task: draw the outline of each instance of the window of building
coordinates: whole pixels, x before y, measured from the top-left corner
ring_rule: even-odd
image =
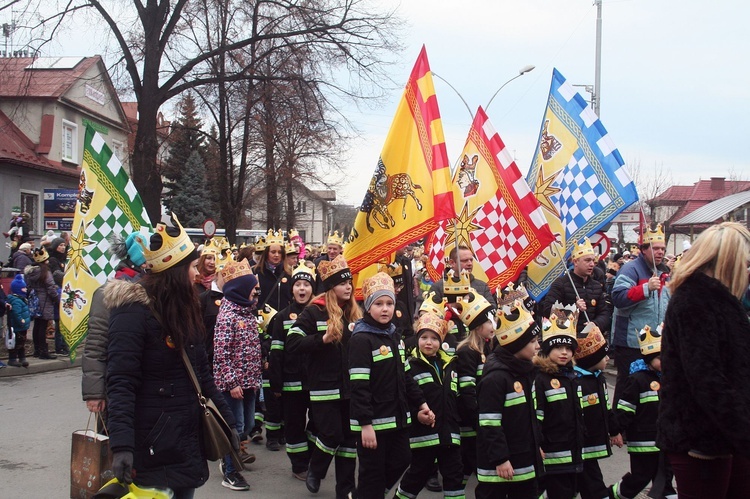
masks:
[[[20,206],[22,212],[26,212],[30,214],[29,229],[30,233],[37,233],[39,209],[39,193],[29,192],[22,192],[20,194]]]
[[[298,201],[297,204],[297,210],[296,208],[297,213],[306,213],[306,201]]]
[[[125,159],[124,154],[125,154],[123,142],[112,139],[112,151],[115,156],[119,160],[121,164],[125,164]]]
[[[76,124],[66,120],[62,120],[62,133],[61,156],[63,161],[74,163],[78,163],[77,153],[78,151],[78,128]]]

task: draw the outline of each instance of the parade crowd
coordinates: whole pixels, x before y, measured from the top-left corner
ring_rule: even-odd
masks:
[[[750,234],[743,225],[728,222],[708,228],[681,256],[667,255],[662,227],[645,230],[637,250],[600,258],[587,240],[575,242],[568,269],[537,304],[525,289],[523,277],[494,292],[472,273],[475,258],[467,246],[451,250],[442,280],[431,281],[419,246],[409,245],[362,282],[359,302],[343,251],[343,236],[331,233],[324,248],[304,247],[295,231],[271,231],[253,244],[234,247],[220,237],[195,247],[173,214],[150,233],[123,234],[112,242],[111,251],[121,260],[115,277],[94,293],[83,355],[83,398],[89,410],[104,416],[117,479],[147,487],[170,487],[178,498],[191,498],[208,479],[209,467],[200,441],[200,407],[184,362],[189,362],[203,390],[232,426],[240,463],[227,454],[218,464],[226,488],[239,492],[253,489],[240,471],[255,460],[253,443],[288,454],[290,479],[303,481],[308,491],[317,494],[333,463],[336,497],[415,499],[423,488],[442,491],[445,498],[463,498],[470,475],[477,475],[476,498],[633,498],[650,486],[650,497],[744,497],[750,487],[750,362],[749,296]],[[38,299],[55,297],[54,239],[49,250],[17,249],[25,271],[14,279],[5,307],[19,330],[18,351],[10,353],[10,365],[26,364],[21,333],[29,326],[27,290],[34,289]],[[599,463],[625,444],[631,463],[618,482],[605,484]],[[32,330],[40,358],[49,357],[44,336],[51,313],[43,309]],[[612,356],[617,370],[617,380],[607,380],[604,369]],[[610,398],[607,384],[614,381],[614,396]]]

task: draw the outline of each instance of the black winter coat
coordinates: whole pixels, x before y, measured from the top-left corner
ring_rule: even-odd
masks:
[[[719,281],[697,272],[675,290],[667,308],[663,332],[661,359],[663,373],[658,425],[658,446],[667,452],[683,452],[694,450],[711,455],[737,454],[750,457],[750,361],[750,323],[740,301]]]
[[[219,291],[212,289],[207,290],[200,285],[197,285],[203,290],[200,295],[200,300],[204,326],[206,331],[206,337],[205,346],[210,366],[213,366],[214,346],[214,340],[215,328],[223,293]]]
[[[581,398],[584,426],[585,427],[582,452],[582,460],[606,458],[612,454],[610,443],[610,426],[611,410],[606,380],[603,371],[591,372],[576,366],[575,371],[578,376],[576,382],[581,388]]]
[[[272,341],[270,349],[269,372],[270,389],[275,393],[300,391],[307,388],[305,357],[299,354],[295,355],[288,352],[286,348],[286,342],[289,330],[306,306],[293,301],[290,305],[275,315],[272,321]]]
[[[288,333],[285,345],[285,352],[307,358],[307,373],[311,402],[345,399],[350,399],[350,390],[348,368],[348,350],[351,333],[348,322],[344,319],[342,341],[327,344],[323,342],[323,337],[327,330],[327,323],[328,315],[323,298],[316,300],[304,309]]]
[[[513,481],[527,481],[541,475],[544,469],[539,451],[540,443],[539,424],[536,417],[533,391],[535,371],[533,363],[518,359],[500,347],[496,347],[493,353],[488,356],[482,378],[478,386],[478,402],[477,477],[480,482],[501,482],[505,481],[497,476],[496,467],[509,460],[514,470]]]
[[[547,473],[566,473],[582,471],[582,461],[581,450],[583,445],[584,425],[581,404],[581,390],[571,366],[560,368],[547,357],[537,356],[534,362],[540,369],[535,381],[537,407],[536,414],[541,424],[542,438],[542,448],[545,454],[544,465]]]
[[[627,379],[614,411],[611,432],[615,434],[627,432],[628,453],[655,453],[660,451],[656,445],[656,425],[660,402],[661,379],[658,372],[647,368],[643,360],[639,359],[631,364],[631,373]]]
[[[260,285],[260,290],[258,310],[261,310],[266,303],[277,311],[277,312],[287,307],[292,301],[292,289],[291,276],[285,272],[283,265],[278,265],[273,272],[267,268],[255,273]]]
[[[143,287],[126,281],[113,281],[104,288],[106,306],[111,309],[107,358],[108,428],[112,452],[129,451],[134,455],[133,467],[136,472],[135,480],[138,485],[177,488],[193,488],[201,486],[208,479],[209,471],[202,443],[200,425],[201,410],[196,393],[179,352],[166,344],[161,326],[148,307],[149,299]],[[211,398],[229,424],[234,428],[235,420],[223,397],[214,384],[203,343],[186,345],[186,351],[205,395]]]
[[[461,438],[476,437],[477,421],[477,407],[476,388],[482,377],[486,354],[490,352],[489,348],[490,342],[485,342],[485,353],[480,353],[465,345],[456,350],[456,367],[458,378],[458,412],[461,430]]]
[[[588,318],[598,326],[601,331],[608,331],[611,325],[612,315],[611,306],[604,293],[604,285],[592,276],[585,280],[570,270],[570,276],[575,284],[578,294],[586,303]],[[552,306],[557,300],[564,305],[575,304],[577,299],[571,280],[567,275],[563,274],[553,282],[548,292],[541,303],[541,312],[544,317],[550,316]],[[584,313],[581,311],[577,324],[577,332],[581,332],[584,328],[586,322]]]
[[[458,377],[456,371],[456,359],[440,350],[435,358],[429,360],[418,349],[407,362],[407,373],[418,385],[427,404],[436,416],[434,428],[414,420],[410,429],[410,447],[413,449],[426,447],[451,445],[460,446],[460,433],[457,408],[458,384]],[[416,407],[412,407],[412,412],[416,414]],[[436,362],[440,370],[435,366]]]

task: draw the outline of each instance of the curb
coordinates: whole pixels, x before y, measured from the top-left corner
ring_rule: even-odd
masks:
[[[74,362],[70,362],[69,357],[65,357],[59,356],[58,359],[46,360],[42,360],[31,357],[28,358],[29,364],[28,368],[23,368],[8,366],[4,368],[0,369],[0,378],[20,376],[62,370],[81,366],[82,356],[79,354]],[[7,358],[3,360],[7,365]]]

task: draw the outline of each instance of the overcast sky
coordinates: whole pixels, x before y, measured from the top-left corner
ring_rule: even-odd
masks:
[[[750,180],[748,145],[750,106],[750,70],[748,66],[750,3],[738,0],[711,2],[695,0],[603,0],[601,118],[628,165],[639,164],[645,173],[661,166],[672,174],[675,183],[690,184],[702,178],[734,174]],[[594,84],[596,7],[588,0],[421,0],[383,0],[383,6],[397,6],[399,15],[407,21],[400,64],[393,68],[393,79],[401,85],[381,107],[360,113],[354,110],[348,115],[364,136],[352,144],[349,183],[339,188],[339,201],[360,204],[407,78],[423,43],[426,47],[432,71],[449,81],[465,98],[473,112],[479,104],[484,106],[496,89],[526,65],[533,64],[536,69],[505,86],[488,109],[489,118],[507,146],[514,152],[519,167],[525,174],[532,159],[547,98],[553,66],[573,84]],[[465,142],[471,118],[463,103],[447,85],[434,79],[451,161],[455,162]],[[102,52],[95,43],[71,39],[59,47],[60,55],[91,55]]]

